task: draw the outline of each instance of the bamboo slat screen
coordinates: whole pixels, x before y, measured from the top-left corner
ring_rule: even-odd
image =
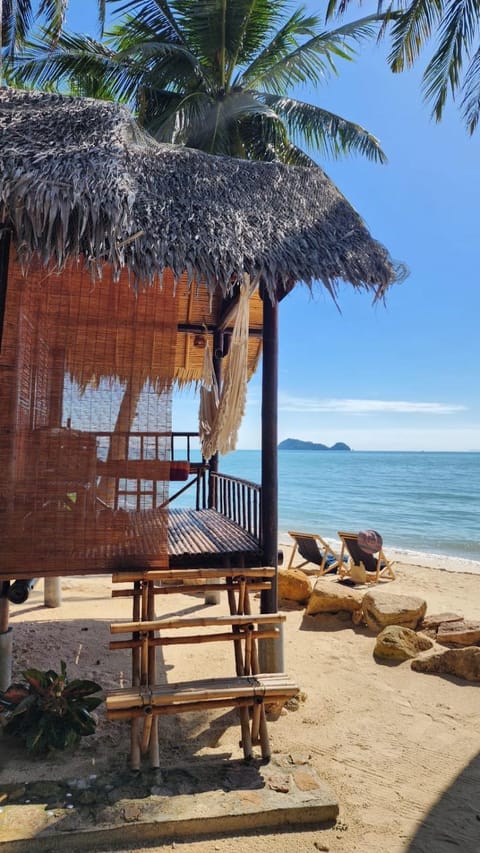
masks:
[[[103,572],[154,558],[168,564],[166,512],[160,506],[168,499],[172,394],[177,330],[177,302],[171,277],[165,276],[164,285],[135,291],[126,276],[115,283],[105,268],[101,280],[94,283],[79,263],[70,265],[62,274],[50,274],[42,268],[32,269],[25,276],[11,256],[0,366],[0,578],[7,579]],[[148,535],[144,537],[139,518],[148,518]]]

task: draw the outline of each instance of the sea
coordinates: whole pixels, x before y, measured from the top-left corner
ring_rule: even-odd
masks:
[[[390,549],[422,555],[460,558],[459,569],[480,572],[480,452],[371,452],[278,450],[279,496],[279,543],[292,544],[288,530],[317,533],[332,542],[338,541],[338,530],[356,532],[363,529],[374,529],[381,534],[386,552]],[[239,450],[220,458],[220,472],[259,483],[261,478],[261,451]]]

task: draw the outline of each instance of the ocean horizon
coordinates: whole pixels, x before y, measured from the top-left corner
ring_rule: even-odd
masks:
[[[279,542],[292,545],[288,530],[318,533],[328,540],[338,541],[338,530],[356,531],[367,528],[375,529],[382,535],[385,548],[428,555],[480,562],[480,452],[416,451],[344,451],[278,450],[278,503]],[[261,455],[259,450],[239,450],[220,458],[220,472],[260,483]]]

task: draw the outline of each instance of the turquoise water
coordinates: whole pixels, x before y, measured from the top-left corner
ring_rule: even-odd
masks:
[[[326,538],[336,539],[338,530],[376,529],[381,533],[386,547],[458,557],[480,561],[480,453],[340,452],[279,451],[279,532],[281,541],[288,541],[287,530],[317,532]],[[260,451],[237,451],[220,459],[220,471],[260,483]]]

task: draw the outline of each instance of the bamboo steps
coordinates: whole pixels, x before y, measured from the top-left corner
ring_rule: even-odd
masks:
[[[253,757],[253,745],[260,744],[262,759],[269,759],[270,751],[266,715],[266,708],[278,715],[285,702],[297,694],[300,689],[286,673],[260,673],[257,640],[280,639],[279,625],[286,620],[285,615],[277,613],[252,614],[249,594],[255,589],[270,589],[275,570],[271,567],[243,568],[170,569],[157,563],[153,566],[114,572],[113,581],[133,584],[133,588],[114,590],[111,595],[132,596],[132,621],[110,624],[112,636],[129,635],[121,639],[110,640],[110,649],[132,649],[132,685],[110,692],[106,698],[107,720],[129,720],[131,724],[131,769],[139,769],[142,755],[148,753],[152,767],[159,767],[158,718],[163,715],[191,712],[203,712],[225,707],[237,708],[240,716],[241,740],[245,759]],[[233,642],[235,675],[229,673],[219,677],[167,684],[157,684],[155,656],[157,646],[179,644],[200,645],[207,642]],[[185,592],[189,590],[211,592],[213,588],[226,591],[230,613],[221,616],[155,617],[154,598],[161,591]]]

